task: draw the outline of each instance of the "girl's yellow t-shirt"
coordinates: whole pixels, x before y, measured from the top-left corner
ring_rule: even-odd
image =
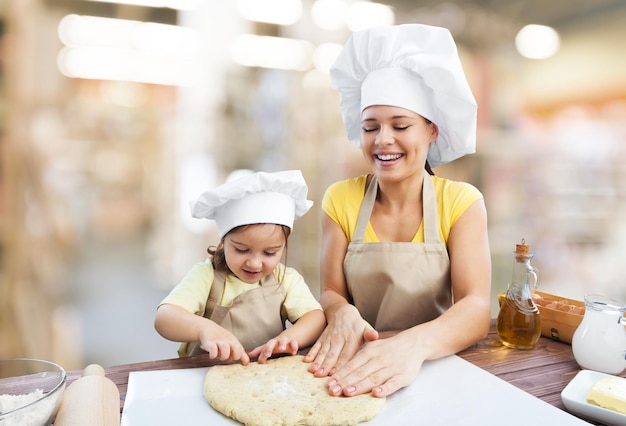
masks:
[[[204,316],[207,301],[214,278],[214,269],[210,258],[204,261],[196,263],[162,301],[159,306],[163,304],[172,304],[177,305],[199,316]],[[288,320],[293,323],[306,313],[313,310],[322,310],[321,306],[310,290],[303,278],[295,269],[279,264],[274,271],[275,276],[280,276],[284,271],[284,278],[282,284],[286,292],[286,297],[283,306]],[[225,282],[225,287],[219,305],[224,306],[230,306],[236,296],[252,289],[260,287],[259,283],[249,284],[242,281],[232,274],[227,274]],[[184,357],[187,353],[188,342],[182,342],[178,350],[179,356]]]
[[[206,304],[214,278],[214,271],[210,258],[204,261],[196,263],[161,302],[160,304],[175,304],[197,315],[204,316]],[[289,321],[293,323],[306,313],[312,310],[321,309],[321,306],[310,290],[304,279],[295,269],[279,264],[274,271],[275,276],[280,276],[284,271],[284,278],[282,284],[286,292],[286,298],[283,306]],[[242,281],[232,274],[227,274],[225,282],[225,286],[219,306],[230,306],[235,297],[254,288],[260,287],[259,283],[249,284]]]
[[[350,243],[355,231],[358,213],[364,198],[367,175],[357,177],[336,182],[329,186],[324,195],[322,202],[322,208],[326,214],[341,226]],[[449,234],[453,225],[470,206],[476,201],[483,198],[481,192],[471,184],[438,177],[430,176],[433,180],[436,194],[439,220],[439,234],[443,242],[447,245]],[[364,237],[364,242],[379,242],[369,222]],[[412,242],[424,242],[423,221]]]

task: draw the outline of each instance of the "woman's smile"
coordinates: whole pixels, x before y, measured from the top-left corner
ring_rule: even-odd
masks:
[[[383,166],[391,166],[397,164],[404,156],[404,154],[394,153],[375,153],[374,156],[374,160],[379,164]]]

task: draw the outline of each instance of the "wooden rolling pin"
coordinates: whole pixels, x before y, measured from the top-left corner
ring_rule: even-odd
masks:
[[[120,426],[120,395],[117,386],[109,379],[105,377],[104,370],[100,365],[92,364],[85,368],[80,378],[69,385],[66,389],[62,398],[60,407],[54,423],[55,426]]]

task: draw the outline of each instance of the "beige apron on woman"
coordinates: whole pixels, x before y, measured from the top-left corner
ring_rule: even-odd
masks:
[[[450,264],[447,250],[439,235],[439,226],[436,196],[432,177],[425,172],[422,195],[424,235],[424,243],[406,242],[363,242],[365,231],[375,203],[378,186],[376,176],[372,177],[360,209],[354,236],[348,247],[344,262],[344,271],[348,288],[352,301],[366,321],[379,331],[406,329],[437,317],[452,305],[452,297],[450,275]]]
[[[225,289],[225,278],[216,271],[207,302],[204,317],[208,318],[234,334],[247,352],[263,344],[283,331],[287,315],[282,307],[286,297],[285,287],[278,283],[274,274],[270,274],[260,282],[261,286],[247,291],[235,297],[230,306],[220,306],[219,302]],[[190,342],[186,351],[189,356],[205,353],[200,347],[199,342]]]

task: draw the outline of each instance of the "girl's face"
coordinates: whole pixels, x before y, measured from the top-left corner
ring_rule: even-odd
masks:
[[[273,224],[255,224],[253,225],[245,226],[226,235],[224,239],[224,253],[227,266],[240,280],[249,284],[254,284],[273,272],[280,261],[286,245],[286,238],[281,226]]]
[[[379,179],[402,179],[417,173],[421,174],[426,162],[429,146],[437,139],[438,129],[436,125],[429,122],[417,113],[398,107],[382,105],[375,105],[367,108],[362,112],[361,146],[365,158]]]

